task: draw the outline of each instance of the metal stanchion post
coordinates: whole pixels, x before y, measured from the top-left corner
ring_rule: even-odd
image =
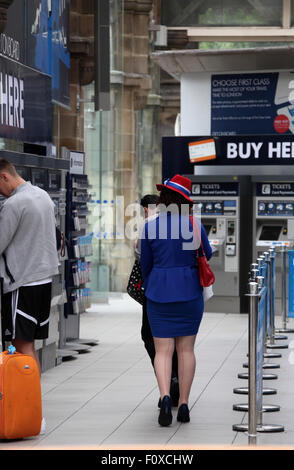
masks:
[[[267,290],[265,283],[265,278],[262,276],[258,276],[257,279],[259,291],[260,296],[261,308],[259,304],[258,313],[258,317],[257,340],[257,363],[258,361],[257,372],[258,380],[270,379],[274,379],[279,378],[274,374],[262,374],[262,378],[261,375],[262,371],[264,367],[263,359],[264,345],[264,341],[262,341],[262,344],[258,344],[258,335],[265,336],[265,323],[264,319],[265,315],[267,296],[266,298]],[[262,420],[262,412],[271,412],[280,411],[280,407],[277,405],[270,405],[262,403],[262,393],[259,392],[259,399],[257,402],[257,423],[261,432]],[[260,389],[262,384],[259,384]]]
[[[281,311],[283,327],[284,330],[287,331],[287,327],[286,322],[287,322],[286,315],[286,267],[286,249],[284,245],[283,244],[281,251],[282,260],[281,267]]]
[[[265,267],[266,265],[265,272],[265,277],[264,282],[267,289],[266,299],[266,303],[268,302],[269,290],[271,289],[269,273],[270,267],[269,268],[270,260],[270,254],[267,250],[263,255],[264,261]],[[264,358],[276,358],[281,357],[281,353],[268,353],[266,352],[267,344],[267,314],[265,314],[264,317],[264,332],[265,330],[264,339]],[[266,369],[271,369],[280,368],[280,365],[276,363],[264,362],[263,364],[263,368]]]
[[[270,255],[270,251],[269,250],[265,252],[264,251],[265,259],[265,260],[267,264],[267,278],[266,282],[267,286],[267,301],[269,305],[269,310],[270,310],[272,287],[271,269],[272,259]],[[265,333],[264,338],[265,342],[264,347],[264,358],[280,358],[282,357],[281,353],[273,352],[267,352],[267,346],[269,338],[268,332],[268,328],[269,324],[268,315],[265,315]],[[271,250],[272,253],[274,251],[272,250]]]
[[[274,251],[275,250],[271,249],[269,250],[270,254],[270,261],[271,259],[270,267],[270,271],[269,273],[271,284],[269,295],[270,295],[270,335],[269,340],[270,338],[270,344],[274,345],[275,343],[274,330],[274,324],[273,320],[274,314],[274,298],[273,294],[274,284],[274,262],[275,256]]]
[[[266,274],[265,283],[267,290],[267,294],[266,301],[268,305],[268,300],[270,285],[269,271],[270,269],[269,264],[270,266],[270,255],[268,251],[264,252],[266,267]],[[266,350],[267,334],[267,310],[264,318],[265,322],[264,329],[265,327],[264,342],[264,351]]]
[[[274,296],[275,288],[275,258],[276,254],[274,249],[269,249],[271,262],[270,265],[270,278],[271,282],[270,295],[270,340],[267,344],[267,348],[274,349],[284,349],[288,348],[288,344],[276,344],[274,339],[277,339],[275,335],[275,294]]]
[[[258,298],[258,284],[254,283],[250,283],[250,292],[249,337],[249,381],[248,379],[249,386],[249,390],[248,403],[249,407],[248,414],[249,412],[248,420],[248,441],[249,445],[255,445],[256,443],[257,424],[256,393],[257,384],[256,381],[256,354],[257,356],[256,347],[257,330]]]
[[[249,425],[241,424],[233,425],[233,430],[242,432],[247,431],[249,432],[248,437],[248,441],[249,445],[256,445],[257,431],[256,397],[256,339],[257,317],[258,295],[258,284],[255,282],[249,282],[250,309],[249,316],[248,346],[249,360],[249,391],[248,395],[249,407]]]
[[[281,251],[281,255],[282,259],[281,266],[281,308],[282,324],[282,328],[276,330],[277,332],[282,333],[294,333],[294,329],[291,329],[287,328],[287,313],[286,302],[287,296],[286,292],[287,290],[286,286],[287,282],[286,277],[286,267],[287,263],[286,259],[287,253],[286,246],[282,244]]]
[[[263,405],[262,403],[260,411],[259,409],[259,414],[265,412],[273,412],[280,411],[280,407],[277,405],[269,405],[267,404]],[[233,410],[236,411],[246,412],[249,408],[249,404],[245,403],[246,404],[237,404],[233,405]],[[258,294],[259,294],[264,286],[264,280],[265,280],[263,276],[257,276]],[[274,374],[263,374],[262,376],[262,380],[267,379],[277,379],[277,376]],[[238,378],[245,378],[249,379],[249,375],[248,373],[246,374],[240,374],[239,373]],[[259,423],[262,423],[262,417],[259,417],[258,420]],[[264,349],[264,343],[263,341],[262,349]],[[249,281],[249,288],[251,284]],[[264,324],[263,324],[263,330],[264,328]],[[264,363],[263,366],[261,367],[264,367]],[[248,363],[247,366],[248,368]],[[249,366],[250,368],[250,363]]]
[[[248,424],[242,424],[233,425],[233,430],[239,432],[248,432],[248,445],[256,445],[257,436],[257,432],[280,432],[284,431],[284,427],[279,425],[262,425],[262,413],[264,410],[262,404],[262,399],[257,401],[257,389],[258,385],[257,380],[257,343],[258,339],[257,337],[258,315],[259,315],[258,306],[260,291],[259,287],[262,282],[260,278],[260,285],[256,282],[249,282],[250,309],[249,316],[248,348],[249,350],[249,376],[248,399]],[[264,323],[260,326],[263,328]],[[261,397],[264,393],[260,393]]]
[[[276,328],[275,327],[275,304],[274,306],[274,319],[273,317],[274,325],[274,336],[275,340],[284,340],[288,339],[288,337],[284,335],[280,335],[276,334],[277,332]],[[283,279],[283,257],[282,250],[277,253],[281,254],[282,261],[281,259],[281,282]],[[283,304],[284,300],[283,293],[283,283],[281,286],[281,304],[282,310],[283,308]],[[282,248],[283,250],[284,245],[282,245]]]
[[[255,269],[251,269],[250,276],[250,278],[252,282],[256,282],[256,279],[259,274],[259,269],[257,268],[253,268]]]
[[[259,273],[258,264],[253,262],[250,266],[251,269],[250,274],[249,287],[251,282],[258,284],[257,283],[257,277]],[[245,394],[245,395],[249,393],[249,388],[247,387],[238,387],[233,389],[233,393],[238,394]],[[277,393],[277,390],[272,388],[263,387],[262,392],[263,395],[273,395]],[[280,354],[270,353],[266,353],[269,355],[265,356],[265,354],[264,353],[264,357],[282,357],[281,356]],[[244,406],[243,404],[239,405],[235,405],[233,410],[240,411],[245,407]],[[242,374],[239,374],[238,378],[248,378],[248,374],[244,374],[242,377]],[[265,332],[267,327],[265,324]],[[274,378],[278,378],[276,377],[271,377]],[[248,408],[248,405],[244,405],[247,406]]]
[[[264,276],[265,274],[265,280],[264,278],[265,285],[267,289],[267,294],[268,296],[269,288],[269,274],[268,276],[270,259],[269,256],[269,252],[265,251],[259,258],[263,260],[263,265],[265,265],[266,266]],[[266,353],[266,352],[267,337],[265,333],[264,338],[264,357],[281,357],[281,354],[277,353]],[[275,363],[264,362],[263,367],[265,369],[271,369],[280,368],[280,365]],[[256,276],[253,276],[250,271],[249,274],[249,282],[252,281],[256,280]],[[267,317],[265,314],[265,332],[267,332]],[[256,269],[257,264],[256,263],[252,263],[251,265],[252,269]],[[244,363],[243,366],[244,368],[248,368],[248,363]],[[256,273],[256,271],[253,272]]]
[[[254,278],[259,272],[258,268],[258,264],[256,263],[252,263],[250,266],[249,277],[249,281],[250,283],[250,279]]]
[[[262,377],[263,380],[274,380],[278,378],[279,377],[275,374],[264,373]],[[256,283],[257,281],[259,291],[261,290],[264,284],[264,277],[262,276],[257,276],[256,279]],[[238,378],[243,379],[248,379],[248,373],[240,373],[242,374],[238,374]],[[261,265],[260,263],[260,269],[259,269],[261,272]],[[263,343],[263,347],[264,349],[264,345]]]
[[[262,323],[262,315],[265,315],[265,306],[262,302],[265,298],[265,291],[262,291],[264,286],[264,277],[258,277],[259,292],[261,296],[261,307],[258,310],[256,337],[256,344],[257,342],[256,350],[257,364],[256,368],[257,376],[257,387],[261,388],[261,383],[260,383],[262,379],[261,374],[262,367],[260,362],[262,354],[262,349],[258,349],[258,335],[264,334],[263,327],[264,329],[264,320]],[[278,411],[275,405],[263,405],[262,400],[262,393],[257,393],[256,411],[257,415],[256,417],[257,421],[257,432],[284,432],[284,427],[280,425],[276,425],[268,424],[264,425],[262,422],[263,418],[263,412],[266,406],[266,411]]]

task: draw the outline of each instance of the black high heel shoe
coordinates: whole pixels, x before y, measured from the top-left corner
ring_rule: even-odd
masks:
[[[172,407],[176,407],[178,406],[179,396],[179,386],[178,379],[175,377],[174,376],[171,380],[170,391],[170,396],[172,403]],[[158,408],[161,408],[161,398],[159,398],[158,404]]]
[[[171,408],[172,404],[171,402],[171,398],[167,395],[166,394],[161,401],[161,405],[160,412],[158,419],[158,423],[162,426],[169,426],[172,422],[173,416],[172,418]]]
[[[182,404],[179,408],[178,410],[177,421],[185,423],[186,422],[190,422],[189,408],[188,408],[187,404]]]

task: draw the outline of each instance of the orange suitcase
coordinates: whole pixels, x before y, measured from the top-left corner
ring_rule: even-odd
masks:
[[[41,385],[37,363],[31,356],[18,353],[11,354],[7,351],[0,353],[0,439],[18,439],[26,437],[38,435],[40,433],[42,416]]]

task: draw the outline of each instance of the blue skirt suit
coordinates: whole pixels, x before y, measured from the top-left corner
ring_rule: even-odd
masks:
[[[141,262],[145,293],[147,300],[147,313],[153,337],[168,338],[193,335],[197,334],[203,313],[204,305],[202,293],[203,289],[200,283],[198,274],[196,248],[200,245],[193,243],[193,229],[188,217],[176,214],[164,213],[159,213],[158,217],[146,222],[141,239]],[[195,219],[201,229],[201,235],[203,247],[208,261],[211,257],[212,251],[204,227]],[[178,234],[175,229],[178,223]],[[187,226],[189,231],[187,234]]]

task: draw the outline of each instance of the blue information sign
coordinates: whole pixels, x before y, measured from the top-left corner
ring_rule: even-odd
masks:
[[[211,80],[211,135],[242,135],[286,133],[293,133],[294,129],[293,121],[294,113],[294,108],[292,104],[289,100],[289,85],[293,76],[274,72],[269,72],[265,73],[253,73],[218,75],[212,75]]]

